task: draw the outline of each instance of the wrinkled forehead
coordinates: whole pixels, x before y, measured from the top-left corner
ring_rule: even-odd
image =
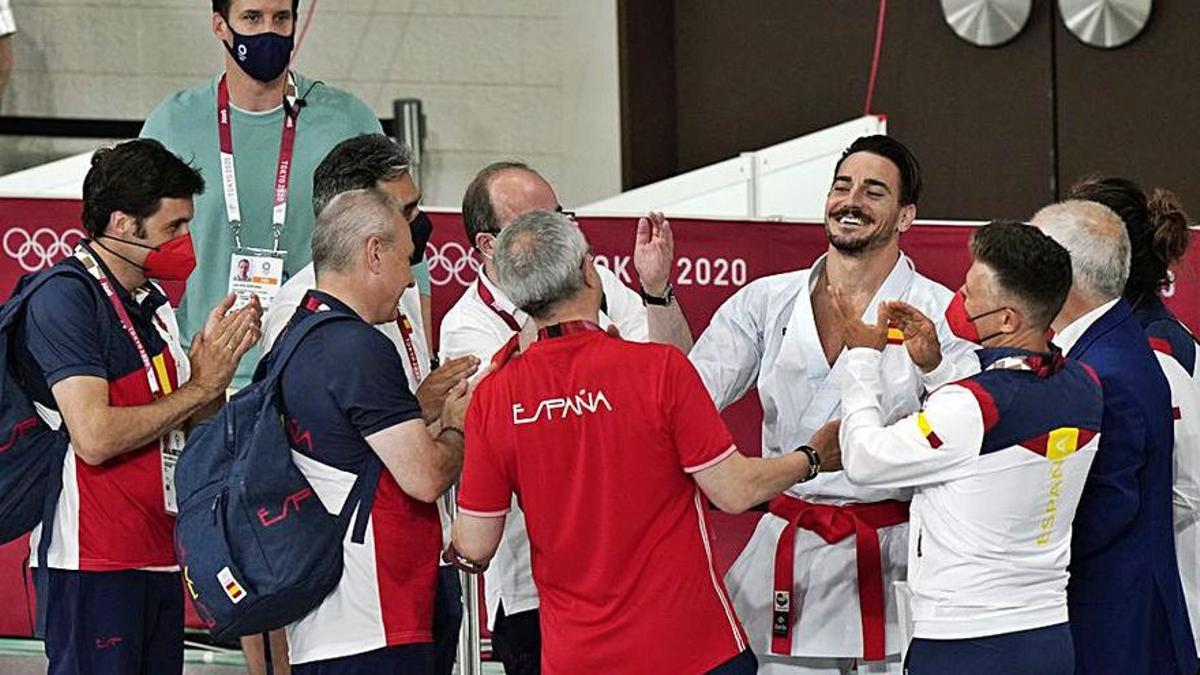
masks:
[[[489,196],[496,214],[498,224],[502,228],[520,216],[535,210],[555,210],[558,206],[558,199],[550,185],[537,174],[518,169],[511,169],[502,172],[493,177],[488,186]]]
[[[899,168],[889,159],[871,152],[862,151],[847,156],[838,168],[835,175],[835,182],[839,180],[847,180],[857,183],[869,180],[884,184],[895,194],[899,194],[901,187],[901,177]]]

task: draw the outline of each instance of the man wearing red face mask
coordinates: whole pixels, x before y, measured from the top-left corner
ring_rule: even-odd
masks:
[[[160,287],[149,279],[185,281],[196,264],[188,226],[193,214],[192,199],[205,185],[197,172],[153,140],[140,140],[97,151],[83,186],[83,221],[89,237],[60,265],[72,268],[36,289],[28,301],[13,356],[22,385],[51,427],[66,426],[71,447],[60,469],[62,482],[48,548],[38,546],[44,534],[40,525],[31,539],[32,565],[49,567],[45,603],[45,643],[51,673],[178,673],[182,671],[183,602],[172,539],[175,505],[174,467],[190,421],[221,400],[240,359],[259,338],[261,311],[256,302],[231,314],[232,296],[215,306],[185,354],[173,313]]]
[[[835,301],[848,351],[839,380],[843,416],[840,437],[846,476],[855,484],[875,488],[912,488],[908,581],[912,591],[913,636],[904,668],[908,675],[1037,673],[1041,675],[1072,675],[1074,664],[1066,591],[1073,519],[1099,442],[1104,399],[1098,377],[1086,365],[1067,360],[1046,341],[1046,332],[1072,287],[1071,259],[1064,248],[1034,228],[1015,222],[993,222],[977,230],[971,242],[972,263],[963,286],[946,311],[946,321],[957,336],[979,344],[980,372],[935,390],[915,413],[888,424],[877,394],[883,390],[882,358],[888,330],[884,321],[864,323]],[[927,351],[939,351],[931,320],[906,303],[892,302],[885,309]]]

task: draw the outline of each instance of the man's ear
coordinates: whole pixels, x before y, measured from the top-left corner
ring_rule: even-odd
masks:
[[[218,39],[223,42],[232,41],[232,35],[228,23],[220,13],[214,12],[212,15],[211,28],[212,34]]]
[[[496,234],[488,232],[480,232],[475,235],[475,245],[480,253],[490,258],[494,256],[495,242]]]
[[[917,212],[917,208],[915,204],[910,204],[902,207],[897,227],[898,231],[902,233],[907,231],[912,225],[915,220]]]
[[[367,268],[371,273],[376,274],[380,273],[384,266],[383,256],[384,250],[384,245],[381,239],[376,236],[372,236],[367,239],[366,246]]]
[[[1007,307],[1003,313],[1002,329],[1008,329],[1003,332],[1011,334],[1019,332],[1023,327],[1026,320],[1022,311]]]
[[[137,229],[137,219],[133,216],[122,211],[114,210],[111,214],[106,229],[103,231],[107,234],[121,238],[130,239],[135,237]]]
[[[594,258],[591,254],[587,254],[581,262],[584,282],[589,288],[602,288],[602,281],[596,269]]]

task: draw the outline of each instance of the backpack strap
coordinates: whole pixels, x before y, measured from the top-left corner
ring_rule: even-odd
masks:
[[[286,365],[307,335],[323,324],[341,320],[354,320],[356,318],[334,311],[318,311],[296,323],[281,336],[270,354],[270,362],[264,370],[262,382],[267,389],[263,404],[263,414],[279,394],[279,380]],[[338,515],[343,530],[348,529],[354,517],[353,543],[362,544],[365,539],[365,533],[382,469],[382,461],[373,453],[362,462],[357,477]]]
[[[38,557],[39,565],[34,574],[34,580],[37,601],[35,635],[41,637],[45,635],[47,615],[46,599],[48,595],[49,569],[48,553],[53,539],[53,525],[57,510],[57,505],[62,489],[62,471],[68,449],[67,442],[56,446],[47,468],[47,487],[43,506],[42,525],[38,547]],[[9,342],[9,332],[22,315],[28,301],[39,288],[52,279],[64,276],[75,276],[81,279],[90,279],[85,273],[70,265],[58,264],[44,271],[22,279],[23,284],[16,289],[15,294],[6,301],[0,309],[0,348],[5,349],[4,362],[7,368],[7,350]]]
[[[52,279],[62,276],[74,276],[80,279],[87,280],[92,279],[85,272],[71,265],[65,264],[57,264],[46,270],[22,278],[12,296],[0,306],[0,331],[7,332],[11,326],[21,315],[28,300],[39,288]]]
[[[286,365],[307,336],[318,327],[331,322],[355,320],[355,317],[331,311],[322,311],[303,318],[289,328],[281,335],[268,355],[259,365],[257,375],[262,373],[262,379],[258,381],[266,388],[261,413],[265,413],[276,400],[279,395],[279,380]]]

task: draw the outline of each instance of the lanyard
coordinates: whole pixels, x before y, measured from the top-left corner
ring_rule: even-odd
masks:
[[[985,370],[1017,370],[1034,372],[1038,377],[1044,378],[1062,369],[1066,362],[1060,353],[1055,353],[1048,357],[1038,354],[1030,355],[1001,357],[988,366]]]
[[[79,245],[73,255],[82,262],[85,268],[100,284],[122,323],[123,328],[133,344],[139,356],[146,374],[152,398],[157,399],[161,397],[164,388],[159,382],[149,355],[132,322],[122,301],[115,291],[111,282],[91,253]]]
[[[400,330],[403,341],[411,367],[415,384],[421,382],[421,370],[419,360],[414,345],[412,336],[414,331],[412,324],[405,314],[400,313],[396,319],[396,323]]]
[[[418,384],[421,380],[421,370],[419,361],[412,338],[414,331],[413,327],[406,315],[400,312],[395,322],[399,328],[413,374],[414,381]],[[305,309],[311,312],[327,311],[330,309],[328,305],[320,301],[317,297],[309,295],[304,304]]]
[[[234,152],[227,78],[223,74],[218,84],[217,101],[217,117],[223,189],[228,221],[233,232],[235,247],[242,248],[240,233],[242,224],[234,162]],[[286,217],[288,192],[299,108],[292,106],[296,112],[292,113],[284,105],[284,120],[274,188],[274,204],[272,214],[273,251],[278,251]],[[294,80],[289,72],[289,86],[295,88]]]
[[[575,320],[552,325],[544,327],[538,330],[538,339],[542,340],[571,335],[593,332],[604,332],[601,328],[593,322],[584,320]]]
[[[521,326],[512,313],[508,312],[501,308],[499,304],[481,276],[477,283],[477,289],[479,297],[484,304],[503,320],[508,327],[515,332],[520,332]]]

